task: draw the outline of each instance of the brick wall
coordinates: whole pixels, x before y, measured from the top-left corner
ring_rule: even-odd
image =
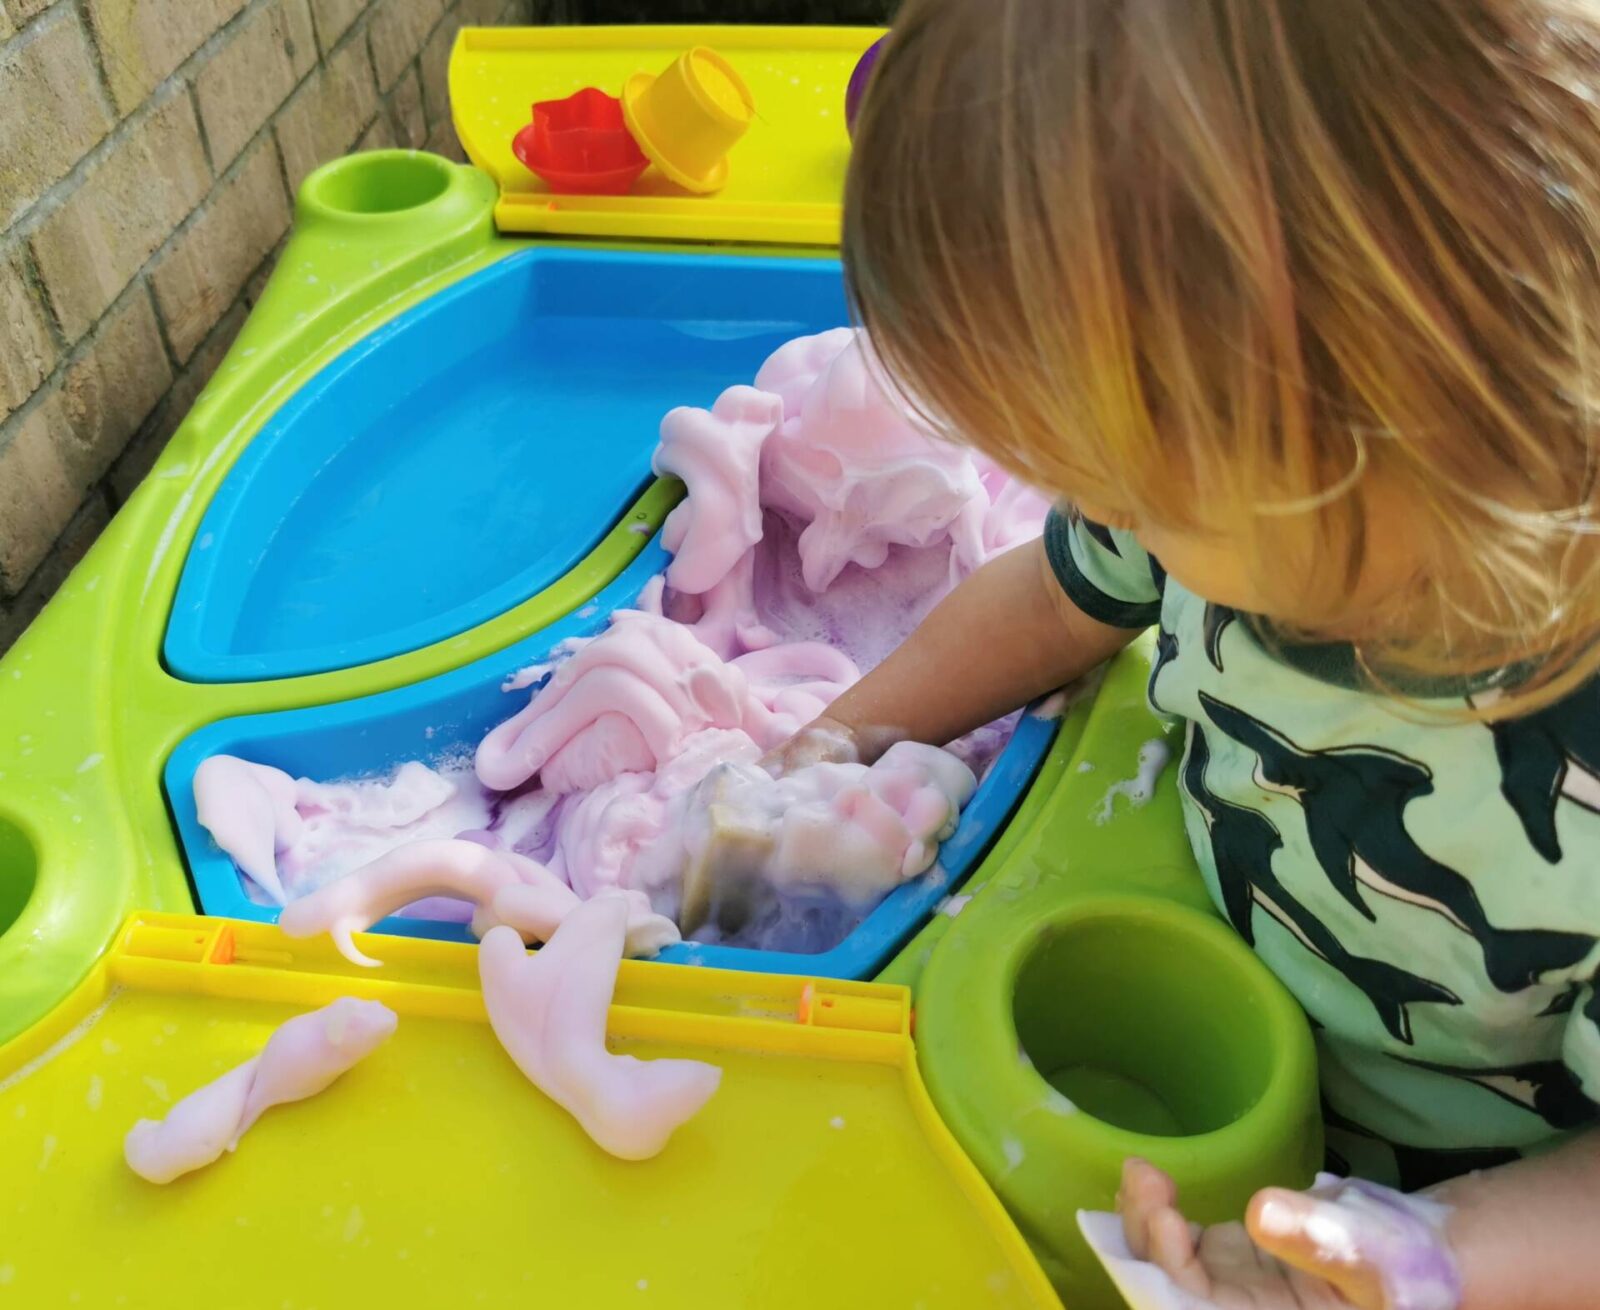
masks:
[[[315,165],[351,150],[397,145],[423,147],[460,158],[446,105],[446,62],[458,26],[563,18],[564,0],[0,0],[0,651],[25,627],[144,474],[229,346],[259,294],[289,227],[293,190]]]

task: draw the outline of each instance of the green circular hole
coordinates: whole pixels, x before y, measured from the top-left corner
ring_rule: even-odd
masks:
[[[4,934],[18,919],[33,893],[37,878],[38,860],[34,845],[19,827],[0,816],[0,935]]]
[[[1155,919],[1106,913],[1056,924],[1034,944],[1019,970],[1013,1008],[1019,1040],[1036,1072],[1084,1114],[1126,1131],[1158,1136],[1197,1135],[1222,1128],[1244,1116],[1263,1097],[1273,1073],[1274,1039],[1268,1011],[1247,960],[1206,935]]]
[[[373,215],[398,213],[423,206],[443,194],[450,181],[450,164],[435,156],[408,152],[375,152],[349,157],[321,171],[315,180],[314,199],[319,206],[349,214]]]

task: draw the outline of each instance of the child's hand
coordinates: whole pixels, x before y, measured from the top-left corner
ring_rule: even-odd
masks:
[[[1140,1159],[1126,1160],[1117,1204],[1127,1245],[1133,1256],[1158,1266],[1180,1290],[1224,1310],[1373,1310],[1386,1310],[1381,1301],[1351,1300],[1341,1296],[1330,1281],[1297,1271],[1279,1260],[1255,1240],[1245,1224],[1229,1223],[1204,1228],[1190,1223],[1177,1208],[1177,1189],[1169,1175]]]
[[[1444,1262],[1442,1283],[1427,1285],[1449,1299],[1424,1301],[1442,1307],[1455,1304],[1454,1269],[1442,1238],[1405,1205],[1411,1200],[1376,1188],[1359,1192],[1359,1210],[1318,1195],[1267,1188],[1252,1199],[1245,1222],[1201,1227],[1189,1223],[1177,1208],[1177,1188],[1165,1173],[1142,1160],[1127,1160],[1117,1204],[1130,1253],[1159,1267],[1182,1292],[1224,1310],[1399,1310],[1399,1303],[1386,1290],[1380,1266],[1401,1266],[1412,1282],[1407,1290],[1420,1290],[1412,1266],[1419,1260]],[[1330,1210],[1335,1206],[1343,1212],[1330,1224]],[[1407,1297],[1404,1304],[1424,1304]]]
[[[854,730],[847,725],[827,716],[821,716],[763,756],[759,762],[760,766],[774,778],[781,778],[807,766],[819,763],[857,763],[861,761],[861,751]]]

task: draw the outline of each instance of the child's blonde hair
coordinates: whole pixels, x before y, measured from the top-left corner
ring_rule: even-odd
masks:
[[[1538,0],[908,0],[877,69],[858,129],[846,203],[844,253],[854,303],[892,377],[934,421],[1044,488],[1178,529],[1220,533],[1247,557],[1277,627],[1305,638],[1354,636],[1367,668],[1437,675],[1524,664],[1520,689],[1501,710],[1552,701],[1600,667],[1600,566],[1596,410],[1600,395],[1600,120],[1591,10]],[[1367,551],[1382,552],[1387,531],[1419,554],[1418,578],[1378,616],[1352,601]],[[1405,520],[1373,514],[1375,486]]]

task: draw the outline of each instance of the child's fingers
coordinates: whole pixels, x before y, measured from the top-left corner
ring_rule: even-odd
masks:
[[[1118,1197],[1148,1209],[1175,1206],[1177,1201],[1177,1188],[1172,1179],[1161,1169],[1138,1157],[1129,1157],[1124,1163],[1122,1174],[1122,1189]]]
[[[1210,1226],[1202,1230],[1196,1242],[1197,1255],[1214,1287],[1226,1287],[1247,1298],[1250,1305],[1272,1306],[1279,1302],[1288,1274],[1284,1266],[1263,1251],[1251,1240],[1242,1223],[1232,1222]]]
[[[1346,1246],[1334,1250],[1318,1239],[1316,1219],[1319,1208],[1325,1204],[1312,1196],[1276,1188],[1267,1188],[1253,1197],[1246,1215],[1247,1230],[1257,1245],[1292,1268],[1329,1283],[1355,1310],[1387,1310],[1387,1301],[1379,1275],[1358,1251]]]
[[[1151,1215],[1148,1226],[1150,1261],[1165,1272],[1180,1289],[1198,1297],[1210,1297],[1212,1284],[1210,1275],[1198,1256],[1193,1228],[1180,1212],[1170,1207],[1164,1207]]]
[[[1175,1206],[1177,1189],[1168,1175],[1142,1159],[1130,1157],[1124,1161],[1121,1186],[1117,1195],[1117,1208],[1123,1222],[1124,1237],[1132,1255],[1139,1260],[1150,1259],[1148,1228],[1150,1217],[1159,1210]]]

